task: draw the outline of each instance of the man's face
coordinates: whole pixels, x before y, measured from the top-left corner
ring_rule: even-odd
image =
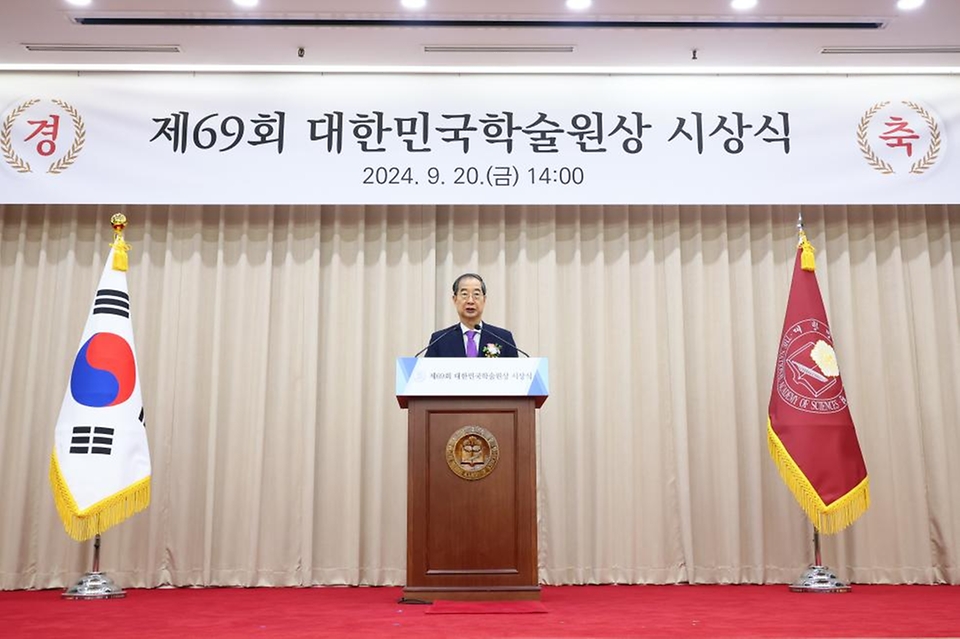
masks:
[[[459,281],[458,289],[453,298],[460,320],[464,325],[472,327],[481,321],[485,303],[485,296],[483,292],[481,282],[475,278],[464,278]]]

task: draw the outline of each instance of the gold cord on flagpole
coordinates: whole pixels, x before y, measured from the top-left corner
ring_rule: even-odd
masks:
[[[127,219],[123,213],[117,213],[112,216],[110,221],[114,231],[114,241],[109,245],[114,249],[114,253],[112,267],[116,271],[128,271],[128,252],[131,246],[124,241],[123,232],[127,223]]]
[[[802,213],[798,215],[798,221],[797,226],[799,237],[798,247],[802,249],[801,258],[801,269],[805,271],[815,272],[815,250],[808,240],[803,227]]]

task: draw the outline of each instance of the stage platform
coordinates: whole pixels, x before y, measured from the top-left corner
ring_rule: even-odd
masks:
[[[0,591],[0,635],[6,638],[81,637],[133,637],[144,638],[339,637],[353,639],[380,637],[445,637],[463,639],[501,637],[884,637],[960,637],[960,586],[855,585],[849,594],[791,593],[786,585],[696,585],[543,587],[541,607],[497,604],[453,607],[448,614],[429,614],[431,605],[400,603],[401,587],[233,588],[184,588],[130,589],[124,599],[85,601],[61,600],[60,591]]]

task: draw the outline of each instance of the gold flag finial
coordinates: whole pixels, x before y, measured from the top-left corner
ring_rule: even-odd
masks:
[[[110,222],[114,230],[114,242],[110,245],[114,250],[112,269],[120,271],[128,271],[128,252],[131,246],[124,241],[123,232],[127,224],[127,217],[122,213],[116,213],[111,217]]]
[[[798,247],[802,249],[801,258],[801,269],[805,271],[815,272],[815,249],[809,242],[805,233],[803,224],[802,213],[798,213],[798,219],[797,226],[799,237]]]

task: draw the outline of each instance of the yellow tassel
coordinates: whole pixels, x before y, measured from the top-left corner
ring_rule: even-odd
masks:
[[[801,270],[812,272],[815,271],[815,249],[809,242],[804,232],[801,229],[800,234],[800,241],[799,245],[802,249],[801,254]]]
[[[128,269],[128,257],[127,252],[131,246],[121,239],[111,245],[114,250],[112,265],[113,270],[122,271],[126,272]]]
[[[869,489],[869,477],[865,477],[863,481],[842,497],[828,506],[822,500],[812,485],[792,458],[773,429],[768,416],[768,445],[770,453],[782,478],[816,529],[825,534],[833,534],[841,531],[853,523],[868,509],[870,504]]]
[[[110,246],[114,249],[112,267],[114,270],[126,272],[128,269],[128,256],[127,254],[132,246],[124,241],[123,232],[127,223],[126,217],[121,213],[117,213],[111,217],[111,225],[115,230],[114,241]]]
[[[54,497],[55,504],[68,535],[79,542],[89,539],[148,507],[150,500],[150,476],[146,477],[84,510],[80,512],[61,472],[55,451],[51,457],[49,476]]]

